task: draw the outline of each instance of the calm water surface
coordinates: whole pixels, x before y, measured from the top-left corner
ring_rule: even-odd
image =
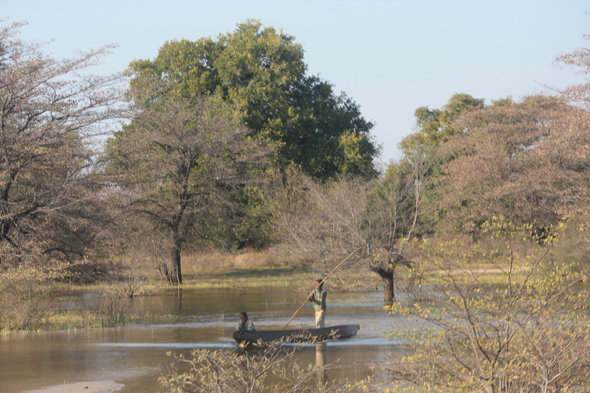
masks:
[[[102,380],[112,380],[126,385],[120,392],[154,392],[163,391],[157,379],[173,360],[165,352],[190,354],[191,350],[202,348],[237,350],[237,346],[231,338],[240,311],[247,311],[258,330],[280,329],[297,309],[306,295],[286,287],[276,287],[245,290],[182,290],[180,298],[176,292],[164,295],[124,300],[126,306],[136,312],[158,315],[169,314],[176,317],[154,323],[147,322],[128,327],[61,332],[22,334],[0,337],[0,392],[22,392],[67,383]],[[369,375],[372,367],[402,353],[400,342],[388,341],[381,335],[407,322],[402,317],[389,315],[383,312],[382,292],[360,294],[339,294],[329,293],[326,326],[359,323],[361,327],[357,337],[328,343],[321,347],[307,346],[296,355],[300,364],[336,363],[327,376],[328,380],[341,377],[357,380]],[[307,304],[290,324],[289,328],[312,327],[314,323],[313,307]],[[98,295],[84,292],[65,301],[64,306],[97,302]]]

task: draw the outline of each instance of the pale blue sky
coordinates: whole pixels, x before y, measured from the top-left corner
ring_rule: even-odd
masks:
[[[273,26],[295,37],[303,46],[309,71],[333,83],[337,92],[344,91],[360,105],[364,117],[377,123],[373,131],[376,141],[383,145],[382,157],[385,162],[399,157],[398,142],[414,128],[414,109],[420,106],[441,107],[452,94],[460,92],[489,100],[512,96],[516,99],[545,90],[543,84],[559,88],[581,80],[571,70],[555,68],[553,57],[589,44],[582,36],[590,31],[589,1],[562,0],[558,1],[475,1],[345,1],[298,0],[288,1],[220,1],[80,0],[73,1],[47,0],[0,0],[0,19],[10,18],[8,22],[28,21],[29,25],[23,28],[21,38],[41,42],[56,39],[46,50],[59,58],[71,56],[74,52],[113,43],[120,45],[96,72],[101,73],[123,71],[132,59],[156,57],[159,48],[165,41],[175,38],[196,39],[235,30],[235,25],[250,18],[259,19],[266,26]]]

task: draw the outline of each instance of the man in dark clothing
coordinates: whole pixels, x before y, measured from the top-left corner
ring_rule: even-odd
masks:
[[[326,303],[327,291],[321,287],[323,287],[322,279],[317,279],[315,285],[316,285],[316,289],[312,295],[308,298],[308,302],[313,302],[315,311],[316,328],[324,328],[326,309]]]

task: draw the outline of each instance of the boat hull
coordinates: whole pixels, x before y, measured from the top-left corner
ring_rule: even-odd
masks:
[[[268,343],[274,341],[283,340],[286,342],[321,341],[333,339],[348,338],[354,336],[360,329],[360,325],[340,325],[331,327],[302,329],[278,330],[265,331],[247,332],[240,333],[239,331],[233,332],[232,337],[239,343]]]

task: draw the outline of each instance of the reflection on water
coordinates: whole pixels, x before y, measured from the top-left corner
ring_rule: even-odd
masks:
[[[78,331],[20,334],[0,337],[0,392],[19,392],[67,383],[87,381],[109,380],[125,384],[121,392],[158,392],[160,388],[157,378],[168,367],[172,360],[165,352],[182,353],[187,356],[196,348],[225,349],[236,352],[237,347],[231,336],[240,311],[246,311],[259,330],[279,329],[300,305],[302,295],[286,287],[238,291],[213,289],[207,290],[183,290],[181,298],[174,293],[165,295],[124,300],[130,311],[158,315],[172,315],[168,320],[150,320],[135,326],[110,329],[95,329]],[[353,294],[329,294],[326,325],[361,324],[361,329],[356,337],[346,340],[310,345],[297,353],[296,361],[301,364],[315,364],[319,370],[325,365],[334,364],[329,369],[319,371],[317,376],[318,385],[337,378],[362,379],[371,373],[369,366],[386,360],[399,350],[398,343],[387,341],[380,336],[382,332],[400,326],[402,317],[388,315],[382,311],[382,294],[374,293],[365,295]],[[64,306],[90,305],[100,299],[94,293],[80,293],[62,301]],[[312,306],[306,306],[291,323],[292,328],[314,326],[314,314]]]
[[[326,362],[326,343],[315,343],[316,355],[316,366],[318,369],[316,374],[316,378],[319,389],[324,386],[326,382],[328,376],[328,372],[325,367],[327,363]]]
[[[326,364],[326,343],[315,343],[316,355],[316,366],[319,367],[324,367]]]

